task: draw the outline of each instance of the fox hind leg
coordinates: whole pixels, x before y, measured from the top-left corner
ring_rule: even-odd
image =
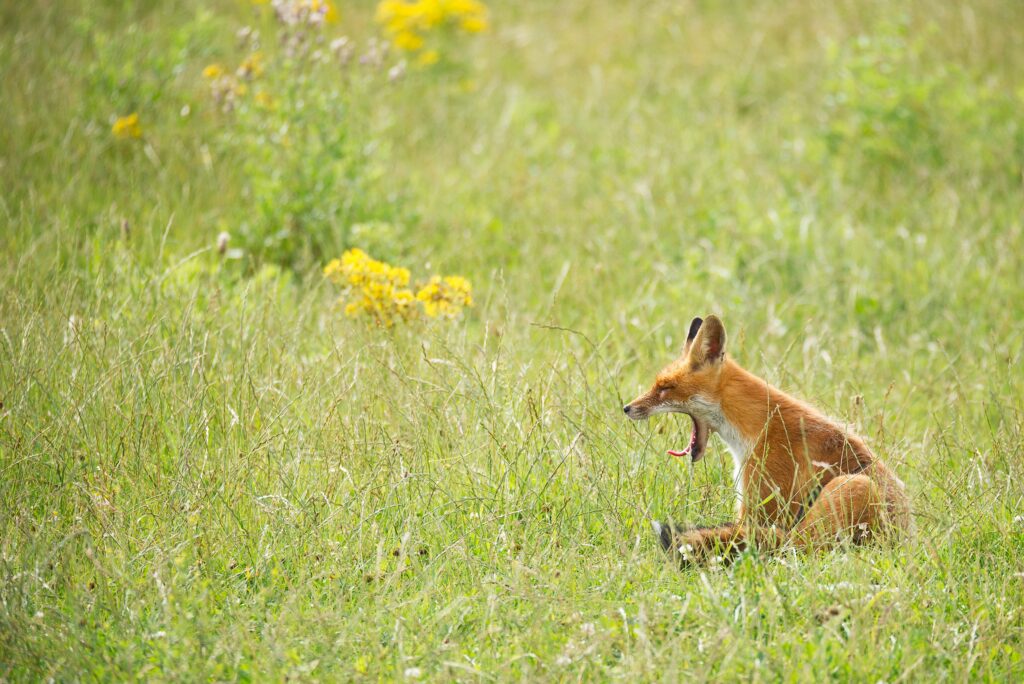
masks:
[[[824,547],[846,540],[856,543],[863,543],[879,530],[884,514],[884,502],[874,482],[864,474],[838,476],[826,484],[812,506],[792,532],[791,539],[796,546],[816,548]]]

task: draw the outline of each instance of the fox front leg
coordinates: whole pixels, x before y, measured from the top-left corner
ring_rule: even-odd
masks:
[[[747,547],[744,530],[733,522],[713,527],[676,528],[671,522],[652,522],[652,526],[664,550],[685,566],[721,563],[728,563]]]

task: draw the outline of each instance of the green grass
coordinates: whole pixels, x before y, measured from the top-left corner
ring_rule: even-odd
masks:
[[[286,67],[271,19],[242,2],[73,2],[10,3],[0,13],[0,580],[0,677],[10,680],[388,680],[418,673],[433,680],[1018,680],[1024,677],[1024,376],[1024,45],[1024,7],[1015,2],[677,2],[492,2],[489,33],[448,39],[445,62],[390,83],[382,70]],[[918,535],[901,546],[743,560],[727,570],[678,570],[659,551],[647,524],[650,516],[716,523],[731,515],[730,460],[719,440],[692,469],[663,455],[689,438],[689,421],[667,417],[632,425],[620,409],[680,347],[691,316],[721,314],[733,356],[753,372],[853,423],[909,485]],[[378,329],[344,317],[319,269],[349,245],[424,275],[457,272],[473,281],[476,306],[463,318]],[[240,62],[234,31],[251,22],[261,29],[278,109],[219,112],[200,73],[208,62]],[[375,33],[372,4],[345,3],[329,37],[347,33],[362,46]],[[143,139],[114,140],[112,118],[138,110]],[[214,245],[224,229],[243,258],[223,258]],[[288,123],[288,143],[272,138]]]

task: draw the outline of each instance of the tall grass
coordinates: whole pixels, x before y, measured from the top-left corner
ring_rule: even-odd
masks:
[[[445,62],[389,80],[385,67],[301,71],[323,99],[302,106],[310,132],[344,126],[344,145],[317,152],[346,162],[344,173],[305,184],[274,169],[301,169],[301,155],[280,163],[247,114],[220,112],[200,74],[207,63],[238,61],[237,28],[258,26],[269,52],[276,28],[264,9],[244,3],[73,2],[15,4],[0,10],[0,250],[0,676],[9,679],[480,679],[1017,680],[1024,674],[1024,520],[1022,236],[1024,9],[1016,3],[844,2],[813,8],[802,2],[492,3],[488,34],[451,39]],[[695,467],[662,456],[688,439],[689,422],[666,417],[636,426],[619,409],[680,348],[691,315],[721,314],[735,359],[772,382],[853,423],[909,485],[918,535],[902,546],[742,560],[730,569],[679,571],[660,553],[646,523],[651,516],[715,523],[732,515],[730,459],[719,440]],[[473,282],[476,305],[463,319],[378,328],[345,317],[320,269],[348,245],[424,273],[462,273]],[[273,197],[304,199],[301,240],[285,254],[242,236],[296,215]],[[325,30],[360,44],[378,33],[371,6],[341,4],[342,22]],[[112,117],[139,111],[143,138],[114,140]],[[285,184],[263,196],[253,193],[259,173]],[[217,251],[222,230],[241,255]]]

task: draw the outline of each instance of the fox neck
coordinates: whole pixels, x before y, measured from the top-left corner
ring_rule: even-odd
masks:
[[[694,406],[694,413],[704,420],[724,441],[732,457],[734,469],[733,475],[738,498],[742,501],[744,485],[743,471],[745,463],[767,424],[770,408],[789,399],[782,392],[727,358],[720,372],[716,394],[717,401],[697,396],[690,401]]]
[[[691,398],[689,404],[693,413],[707,424],[711,430],[722,437],[737,463],[743,461],[752,443],[727,416],[723,405],[698,395]]]
[[[771,407],[792,401],[783,393],[752,373],[746,370],[730,359],[726,359],[719,377],[718,388],[719,406],[723,421],[734,431],[736,440],[746,444],[748,450],[758,440],[767,423]],[[731,441],[726,437],[727,445]]]

